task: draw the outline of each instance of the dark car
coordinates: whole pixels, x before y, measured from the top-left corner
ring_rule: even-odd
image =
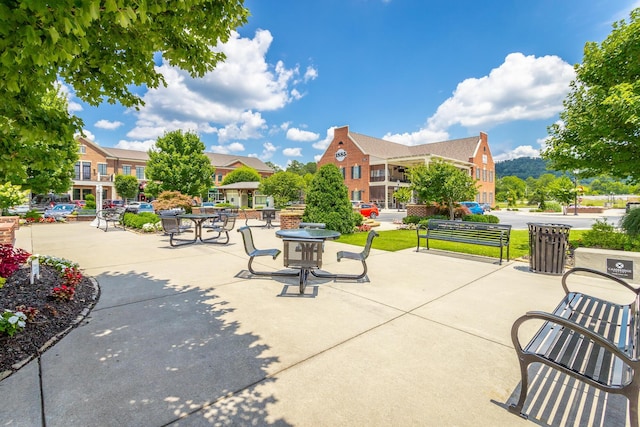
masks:
[[[378,207],[374,204],[368,203],[361,203],[356,207],[363,216],[368,217],[373,219],[379,216],[379,211]]]
[[[43,214],[44,218],[53,218],[57,220],[63,218],[65,218],[73,213],[77,211],[77,205],[70,203],[60,203],[50,208],[45,210]]]

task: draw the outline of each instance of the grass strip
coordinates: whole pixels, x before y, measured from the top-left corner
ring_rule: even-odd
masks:
[[[410,248],[416,248],[417,238],[415,230],[385,230],[383,231],[378,231],[379,236],[373,240],[372,248],[382,250],[393,252]],[[499,258],[500,252],[499,248],[479,245],[434,240],[430,240],[429,248],[468,254]],[[512,259],[521,257],[529,254],[529,230],[512,230],[510,244],[510,258]],[[360,246],[364,246],[366,242],[367,232],[359,232],[350,234],[341,235],[337,242]],[[569,236],[570,240],[578,240],[586,230],[571,230]],[[421,240],[421,247],[424,247],[424,240]]]

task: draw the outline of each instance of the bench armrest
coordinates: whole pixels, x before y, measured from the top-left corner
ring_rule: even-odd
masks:
[[[519,353],[523,353],[524,351],[518,336],[518,332],[520,325],[527,321],[537,319],[554,323],[569,329],[593,341],[610,352],[614,355],[619,358],[625,363],[629,365],[637,364],[638,359],[632,359],[622,351],[613,343],[601,335],[569,320],[549,313],[538,311],[530,311],[516,320],[512,326],[511,335],[514,346]]]
[[[635,288],[625,281],[619,278],[608,273],[588,268],[582,267],[575,267],[565,272],[562,278],[562,286],[565,292],[565,294],[569,294],[571,292],[568,287],[567,282],[568,277],[572,274],[580,272],[584,272],[600,276],[604,278],[609,279],[623,286],[634,293],[637,299],[640,294],[640,288]]]

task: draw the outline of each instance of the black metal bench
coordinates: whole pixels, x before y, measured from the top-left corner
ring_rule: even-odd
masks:
[[[106,232],[110,223],[115,227],[119,226],[124,229],[123,219],[125,212],[125,208],[121,207],[115,208],[106,208],[101,210],[96,213],[97,224],[97,228],[100,228],[102,223],[104,222],[104,231]]]
[[[507,261],[509,261],[509,249],[511,225],[479,222],[456,221],[429,219],[427,225],[418,225],[417,229],[417,247],[416,251],[420,251],[420,239],[426,239],[426,249],[429,249],[429,240],[438,240],[496,247],[500,247],[500,264],[502,263],[503,255],[503,248],[506,247],[507,251]]]
[[[526,418],[522,411],[528,393],[528,365],[538,361],[600,390],[625,396],[629,402],[629,419],[632,427],[638,427],[638,408],[640,388],[640,365],[638,344],[640,329],[638,309],[640,301],[640,289],[636,289],[621,279],[606,273],[586,268],[573,268],[563,275],[562,281],[565,297],[552,313],[532,311],[517,319],[512,328],[511,335],[519,361],[522,379],[520,395],[517,403],[509,407],[510,411]],[[567,278],[574,273],[586,273],[606,278],[620,284],[634,293],[635,299],[628,304],[618,304],[570,290],[567,285]],[[519,341],[519,330],[522,324],[531,320],[543,321],[542,326],[524,348]]]

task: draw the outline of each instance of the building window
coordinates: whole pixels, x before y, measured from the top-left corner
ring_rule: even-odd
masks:
[[[79,148],[79,154],[84,155],[82,154],[86,154],[86,146],[84,145],[80,145]]]
[[[80,180],[80,162],[76,162],[74,166],[75,175],[74,178],[76,180]]]
[[[489,171],[489,182],[493,182],[494,180],[494,173],[493,171]]]
[[[106,176],[107,174],[107,164],[105,163],[98,163],[97,168],[98,166],[98,174],[100,174],[102,176]]]
[[[131,166],[127,165],[123,165],[122,167],[122,171],[123,175],[131,175]]]
[[[361,177],[361,166],[352,166],[351,169],[351,178],[354,179],[360,179]]]
[[[145,178],[145,167],[141,166],[136,166],[136,178],[140,180],[144,180]]]
[[[480,176],[481,178],[480,173],[481,173],[479,168],[476,168],[476,179],[479,180],[480,180]]]
[[[487,170],[485,169],[483,169],[483,179],[482,177],[483,182],[486,182],[487,180]]]
[[[362,190],[351,191],[351,200],[356,201],[361,201],[362,199]]]
[[[91,163],[89,162],[81,162],[82,164],[82,175],[81,179],[84,180],[91,180]]]
[[[222,182],[223,180],[223,176],[224,175],[220,174],[218,176],[218,182]]]
[[[344,167],[343,167],[339,169],[341,170],[340,171],[344,180],[346,177],[346,172]]]

